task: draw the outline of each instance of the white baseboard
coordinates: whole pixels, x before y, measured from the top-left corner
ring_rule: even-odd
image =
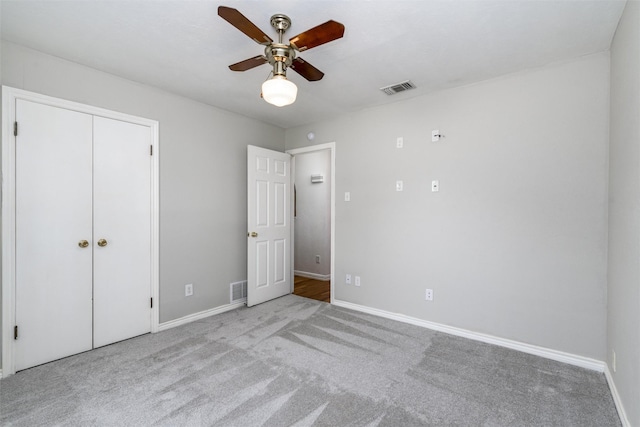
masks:
[[[581,356],[529,344],[507,339],[428,321],[396,313],[386,311],[339,300],[334,300],[332,304],[338,306],[351,309],[410,324],[482,342],[496,345],[557,361],[600,372],[605,372],[605,363],[601,361]]]
[[[628,419],[618,392],[612,375],[609,369],[608,363],[607,365],[606,363],[604,373],[606,378],[618,413],[623,427],[631,427],[631,424]]]
[[[331,274],[325,275],[295,270],[294,271],[294,275],[324,281],[329,281],[331,278]]]
[[[207,310],[192,314],[176,319],[166,322],[160,324],[157,331],[162,331],[208,317],[219,314],[239,308],[245,306],[245,302],[239,302],[237,303],[229,304],[218,307],[213,309]]]

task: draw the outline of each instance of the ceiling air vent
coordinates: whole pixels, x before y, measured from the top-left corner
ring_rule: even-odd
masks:
[[[387,95],[391,95],[408,90],[415,89],[416,87],[414,83],[408,80],[400,83],[381,88],[380,90],[381,90],[387,94]]]

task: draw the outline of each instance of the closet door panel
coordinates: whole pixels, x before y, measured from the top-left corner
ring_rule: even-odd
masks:
[[[20,127],[16,142],[16,320],[19,336],[15,343],[16,371],[91,349],[92,345],[92,145],[92,116],[64,109],[23,100],[16,100],[16,116]],[[81,241],[87,241],[87,247],[80,247]]]
[[[94,340],[94,346],[98,347],[135,336],[151,332],[151,158],[150,154],[151,134],[149,127],[96,116],[94,120]],[[104,246],[98,245],[102,239]]]

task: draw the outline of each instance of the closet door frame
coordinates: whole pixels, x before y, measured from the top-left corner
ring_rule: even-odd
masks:
[[[151,294],[153,301],[151,312],[151,333],[157,333],[159,326],[159,151],[159,121],[134,116],[71,101],[61,99],[2,85],[2,254],[2,358],[1,377],[6,377],[15,373],[14,342],[16,279],[16,252],[16,239],[15,230],[16,226],[15,207],[16,196],[15,187],[15,151],[16,137],[14,133],[14,124],[16,120],[16,101],[19,99],[107,118],[124,121],[149,127],[152,150],[151,161]]]

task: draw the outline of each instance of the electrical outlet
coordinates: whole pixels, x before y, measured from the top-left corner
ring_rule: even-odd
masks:
[[[403,148],[403,137],[398,137],[396,143],[396,148]]]
[[[403,191],[403,182],[402,180],[398,180],[397,182],[396,180],[396,191]]]
[[[186,284],[185,287],[185,296],[192,296],[193,294],[193,284]]]
[[[344,200],[345,202],[349,202],[351,198],[350,196],[350,192],[345,192],[344,196]]]
[[[361,286],[361,281],[360,276],[355,276],[355,286]]]
[[[351,284],[351,274],[346,274],[345,283],[349,285]]]
[[[425,300],[429,301],[433,301],[433,290],[431,289],[426,289],[425,298]]]
[[[436,129],[437,130],[432,130],[432,142],[436,142],[440,140],[440,137],[443,135],[440,135],[440,131]]]
[[[320,255],[316,255],[315,258],[315,260],[316,264],[320,264],[321,261],[319,260],[321,260]]]

